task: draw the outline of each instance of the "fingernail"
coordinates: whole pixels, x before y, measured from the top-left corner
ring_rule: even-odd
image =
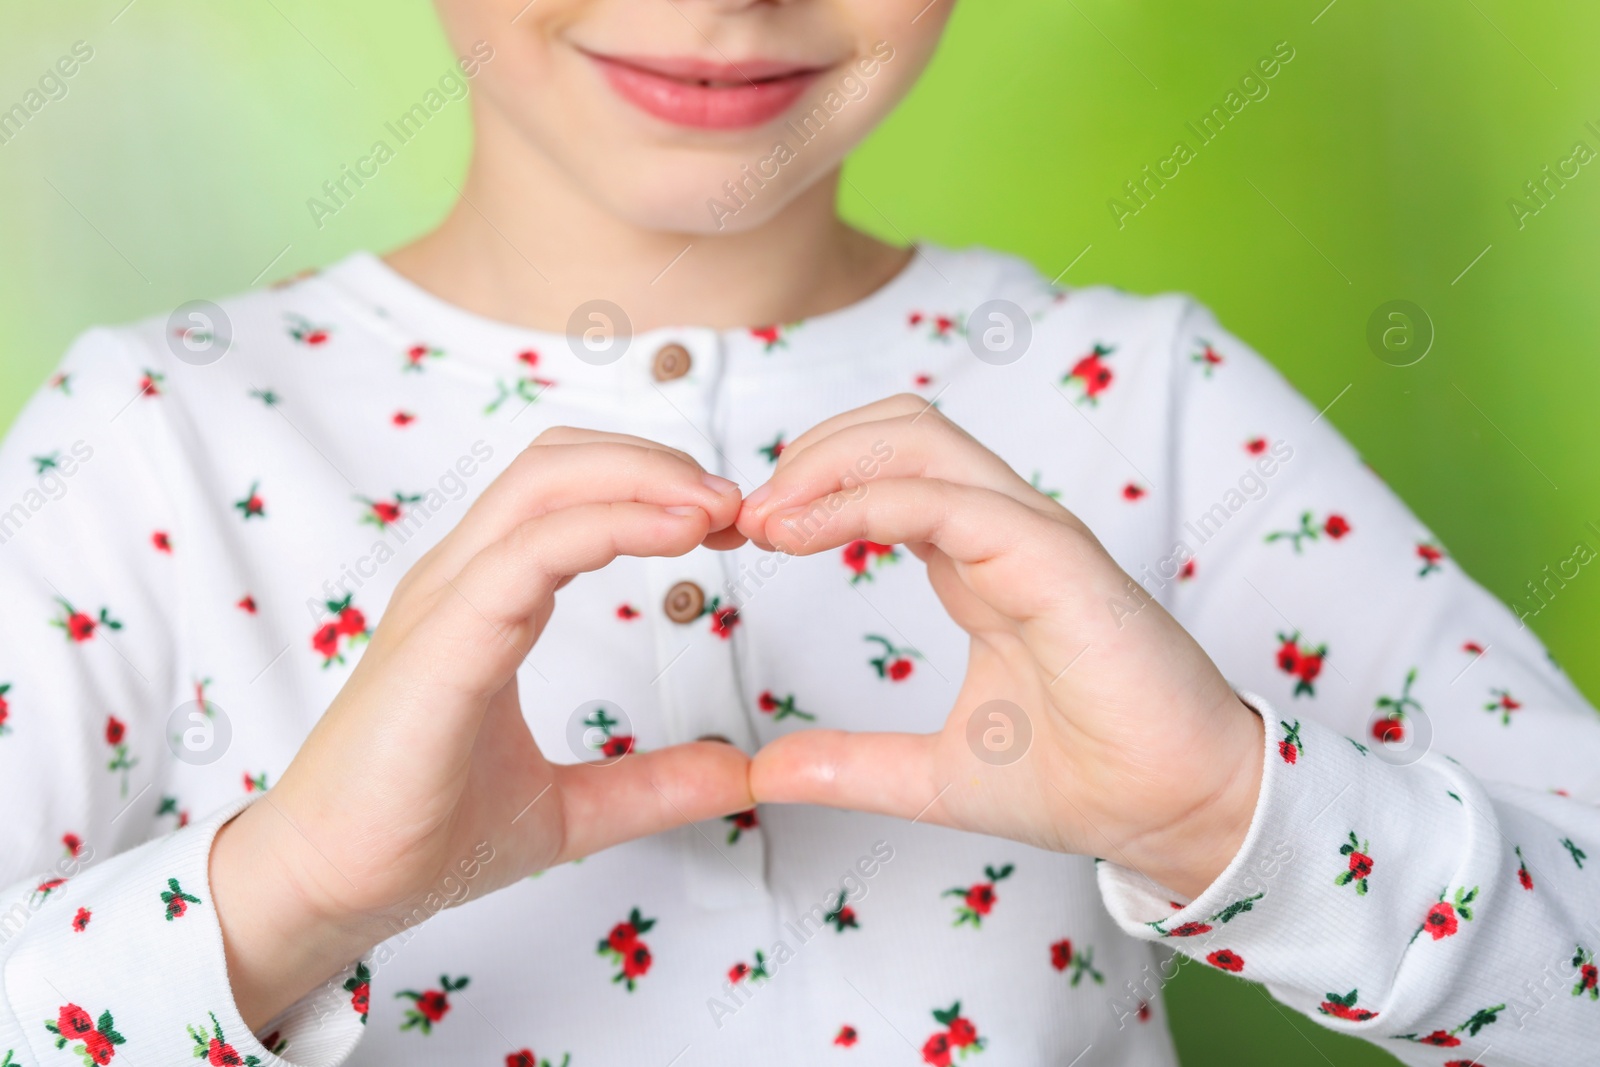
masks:
[[[687,505],[685,506],[670,506],[664,509],[667,513],[675,515],[691,515],[702,512],[702,509],[696,506]]]
[[[737,483],[710,473],[702,473],[702,482],[719,495],[727,495],[737,491]]]
[[[771,495],[772,489],[771,482],[762,485],[745,497],[744,504],[750,508],[757,508]]]

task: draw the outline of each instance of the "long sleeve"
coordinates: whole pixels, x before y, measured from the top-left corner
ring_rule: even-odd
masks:
[[[0,942],[0,1062],[49,1065],[74,1054],[85,1063],[178,1064],[199,1055],[214,1063],[281,1063],[247,1028],[230,996],[222,939],[207,880],[210,842],[216,830],[249,800],[230,803],[194,822],[171,804],[164,786],[184,731],[204,727],[182,648],[185,590],[193,578],[181,570],[173,548],[184,544],[183,516],[173,487],[184,477],[159,403],[164,382],[111,332],[95,331],[72,347],[59,373],[29,405],[0,450],[0,775],[7,787],[7,816],[0,824]],[[298,1064],[336,1064],[353,1048],[362,1028],[354,1012],[329,1007],[351,997],[336,983],[292,1008],[267,1042]]]
[[[1263,361],[1198,308],[1183,316],[1174,353],[1173,556],[1142,577],[1204,645],[1266,723],[1263,787],[1246,843],[1229,868],[1198,898],[1188,902],[1111,860],[1099,865],[1102,894],[1121,928],[1139,938],[1164,940],[1185,956],[1265,984],[1278,999],[1328,1026],[1373,1040],[1408,1064],[1536,1065],[1571,1062],[1573,1050],[1600,1047],[1600,928],[1592,909],[1600,890],[1600,720],[1517,617],[1472,581],[1328,424]],[[1595,552],[1582,542],[1545,588],[1553,596]]]

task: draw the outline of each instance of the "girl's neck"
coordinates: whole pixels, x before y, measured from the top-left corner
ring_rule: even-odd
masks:
[[[561,333],[578,305],[599,298],[622,306],[636,332],[673,324],[724,329],[793,321],[849,305],[883,286],[906,265],[913,251],[887,245],[841,222],[834,213],[838,171],[813,185],[764,224],[745,232],[710,236],[645,229],[603,209],[546,159],[524,150],[494,151],[506,139],[480,137],[460,199],[439,228],[384,257],[390,266],[411,281],[459,307],[490,319]]]

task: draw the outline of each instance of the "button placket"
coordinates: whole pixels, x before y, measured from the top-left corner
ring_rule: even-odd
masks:
[[[724,633],[726,619],[716,613],[731,606],[718,553],[700,547],[681,557],[648,560],[650,616],[656,647],[658,697],[667,744],[678,744],[713,737],[752,752],[755,739],[742,704],[733,642],[738,640],[737,621]],[[695,332],[691,336],[665,336],[642,348],[651,384],[683,418],[676,425],[665,421],[658,440],[688,453],[710,472],[722,473],[713,415],[721,379],[721,350],[716,334]],[[765,841],[759,828],[740,827],[736,840],[729,841],[731,822],[720,820],[678,830],[687,894],[700,906],[713,909],[742,908],[765,903]]]

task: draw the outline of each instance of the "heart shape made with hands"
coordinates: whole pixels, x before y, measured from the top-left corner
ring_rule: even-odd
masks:
[[[926,564],[929,580],[949,615],[971,638],[966,676],[944,728],[932,735],[802,729],[767,744],[753,757],[749,785],[756,802],[817,804],[921,820],[1021,841],[1055,851],[1104,856],[1133,866],[1173,889],[1197,894],[1225,867],[1245,838],[1259,789],[1264,731],[1259,716],[1242,703],[1198,643],[1115,563],[1086,525],[918,396],[895,396],[827,420],[787,445],[770,480],[743,500],[735,528],[760,547],[806,556],[862,540],[906,547]]]
[[[1255,807],[1265,745],[1260,717],[1239,701],[1195,640],[1148,596],[1133,615],[1108,608],[1141,592],[1082,523],[919,397],[898,395],[824,421],[786,447],[769,482],[746,497],[681,452],[627,435],[561,428],[541,432],[398,583],[364,653],[271,792],[219,830],[211,854],[212,895],[224,928],[236,1001],[252,1025],[264,1022],[348,961],[388,936],[444,881],[471,872],[477,896],[548,867],[675,826],[743,811],[757,803],[808,803],[919,819],[1065,852],[1108,856],[1192,897],[1212,881],[1240,847]],[[577,574],[601,569],[620,556],[681,556],[699,545],[728,550],[746,542],[805,556],[860,540],[905,545],[925,563],[932,588],[971,642],[965,679],[943,729],[930,735],[804,729],[776,739],[751,757],[726,744],[697,741],[630,755],[606,768],[548,761],[527,727],[516,672],[552,617],[555,593]],[[981,741],[990,726],[1011,727],[1016,748],[992,753]],[[998,708],[1012,721],[972,725],[974,712]]]

